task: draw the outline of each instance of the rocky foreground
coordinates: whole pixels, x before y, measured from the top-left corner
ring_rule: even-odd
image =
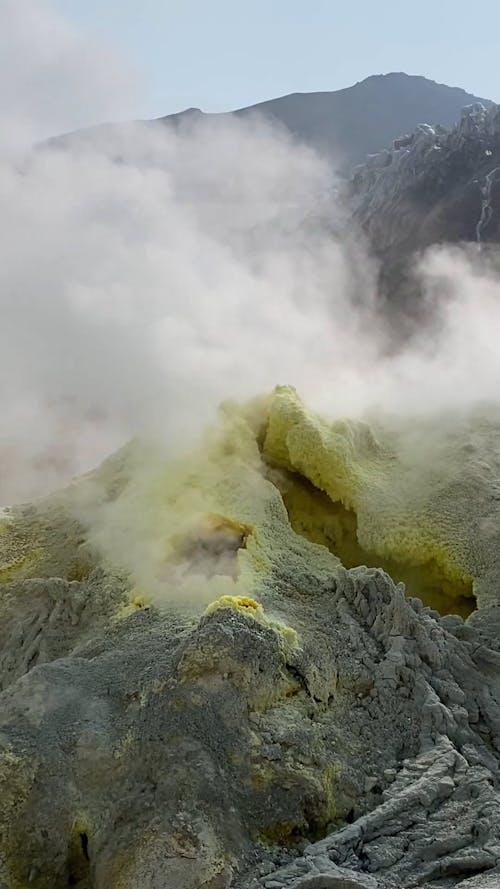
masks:
[[[242,408],[226,404],[217,427],[193,456],[175,462],[146,444],[133,443],[92,474],[42,502],[5,510],[0,521],[0,787],[0,885],[2,889],[79,887],[83,889],[283,889],[434,887],[491,887],[500,885],[500,685],[499,518],[500,415],[450,417],[437,428],[435,422],[331,423],[310,415],[290,389],[280,388],[271,397]]]

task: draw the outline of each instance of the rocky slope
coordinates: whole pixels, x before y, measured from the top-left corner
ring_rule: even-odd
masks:
[[[436,438],[436,424],[327,422],[310,414],[290,389],[280,388],[270,397],[242,407],[228,405],[200,452],[175,463],[137,442],[61,493],[36,504],[5,510],[0,522],[0,680],[0,885],[2,889],[79,887],[83,889],[293,889],[494,886],[500,863],[500,686],[498,528],[499,416],[452,418]]]
[[[402,73],[391,73],[384,75],[374,75],[348,88],[339,91],[289,95],[235,112],[238,116],[257,112],[279,122],[302,141],[319,151],[341,161],[344,171],[364,161],[368,155],[382,149],[403,132],[412,131],[422,120],[450,127],[457,121],[463,106],[479,100],[461,89],[440,84],[421,76],[413,76]]]
[[[402,136],[394,142],[392,147],[373,156],[366,165],[359,167],[352,179],[350,196],[353,202],[355,217],[366,233],[381,264],[381,291],[394,306],[403,304],[407,309],[418,296],[418,285],[412,273],[412,261],[426,248],[434,244],[465,242],[486,245],[500,240],[500,107],[495,105],[487,109],[482,104],[473,104],[463,109],[460,121],[450,130],[422,124],[410,135]]]

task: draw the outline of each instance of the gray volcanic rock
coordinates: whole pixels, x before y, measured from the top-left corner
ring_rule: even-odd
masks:
[[[412,275],[412,259],[427,247],[441,243],[473,242],[480,244],[496,243],[500,238],[500,106],[494,105],[487,109],[482,104],[473,104],[463,109],[460,121],[451,130],[422,124],[412,134],[395,140],[392,148],[375,155],[354,173],[350,191],[355,217],[368,236],[375,253],[381,262],[381,292],[394,306],[398,303],[408,307],[418,294],[418,287]]]
[[[58,495],[33,506],[6,510],[0,518],[0,626],[2,633],[0,716],[0,886],[4,889],[166,889],[400,889],[419,886],[447,889],[471,878],[487,889],[500,867],[500,615],[497,571],[469,618],[436,613],[377,567],[343,568],[334,552],[350,524],[336,511],[330,550],[305,534],[307,517],[329,523],[303,503],[304,536],[294,531],[276,481],[279,467],[301,454],[306,475],[313,465],[358,488],[353,471],[360,467],[386,518],[383,489],[393,487],[398,502],[397,474],[376,476],[372,466],[398,461],[362,424],[322,424],[302,409],[291,391],[280,389],[269,406],[238,413],[223,435],[189,463],[142,475],[139,445],[127,469],[127,452]],[[149,561],[159,556],[156,595],[149,603],[130,573],[118,571],[105,546],[104,519],[108,520],[121,557],[145,535]],[[493,481],[489,502],[468,496],[467,473],[462,483],[469,506],[468,532],[489,535],[497,506]],[[481,463],[469,459],[468,469],[486,486],[485,462],[497,473],[498,440],[476,424]],[[439,502],[457,504],[457,488],[439,490]],[[476,543],[451,525],[459,549]],[[418,516],[409,529],[418,544]]]
[[[458,878],[495,867],[500,860],[500,797],[498,790],[500,651],[487,645],[480,632],[458,619],[442,618],[409,599],[384,574],[373,569],[334,569],[329,579],[313,575],[300,592],[286,573],[273,591],[260,590],[265,607],[285,609],[300,635],[301,649],[284,652],[278,633],[228,605],[197,620],[179,620],[150,609],[135,613],[74,654],[33,669],[6,690],[1,699],[1,885],[47,887],[206,887],[351,887],[453,886]],[[279,846],[293,847],[326,831],[334,832],[304,849],[303,856],[279,868]],[[257,860],[268,875],[254,877]]]

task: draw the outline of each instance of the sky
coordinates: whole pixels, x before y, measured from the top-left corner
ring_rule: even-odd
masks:
[[[407,3],[402,0],[351,0],[235,0],[105,0],[56,0],[55,7],[99,43],[112,45],[136,67],[143,87],[133,103],[136,117],[154,117],[195,106],[211,112],[229,110],[295,91],[335,90],[346,87],[372,74],[396,71],[422,75],[452,86],[460,86],[478,96],[500,101],[500,70],[497,63],[497,40],[500,27],[500,5],[494,0],[484,0],[479,7],[468,0],[422,0],[418,3]]]

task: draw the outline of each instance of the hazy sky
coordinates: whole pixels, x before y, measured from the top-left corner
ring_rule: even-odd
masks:
[[[494,0],[484,0],[480,5],[466,0],[420,0],[414,4],[398,0],[341,0],[174,0],[57,0],[55,5],[76,23],[131,56],[143,72],[145,91],[137,103],[137,116],[156,116],[193,106],[209,111],[227,110],[295,91],[331,90],[345,87],[371,74],[399,71],[426,76],[500,102],[500,70],[497,63],[500,4]]]

